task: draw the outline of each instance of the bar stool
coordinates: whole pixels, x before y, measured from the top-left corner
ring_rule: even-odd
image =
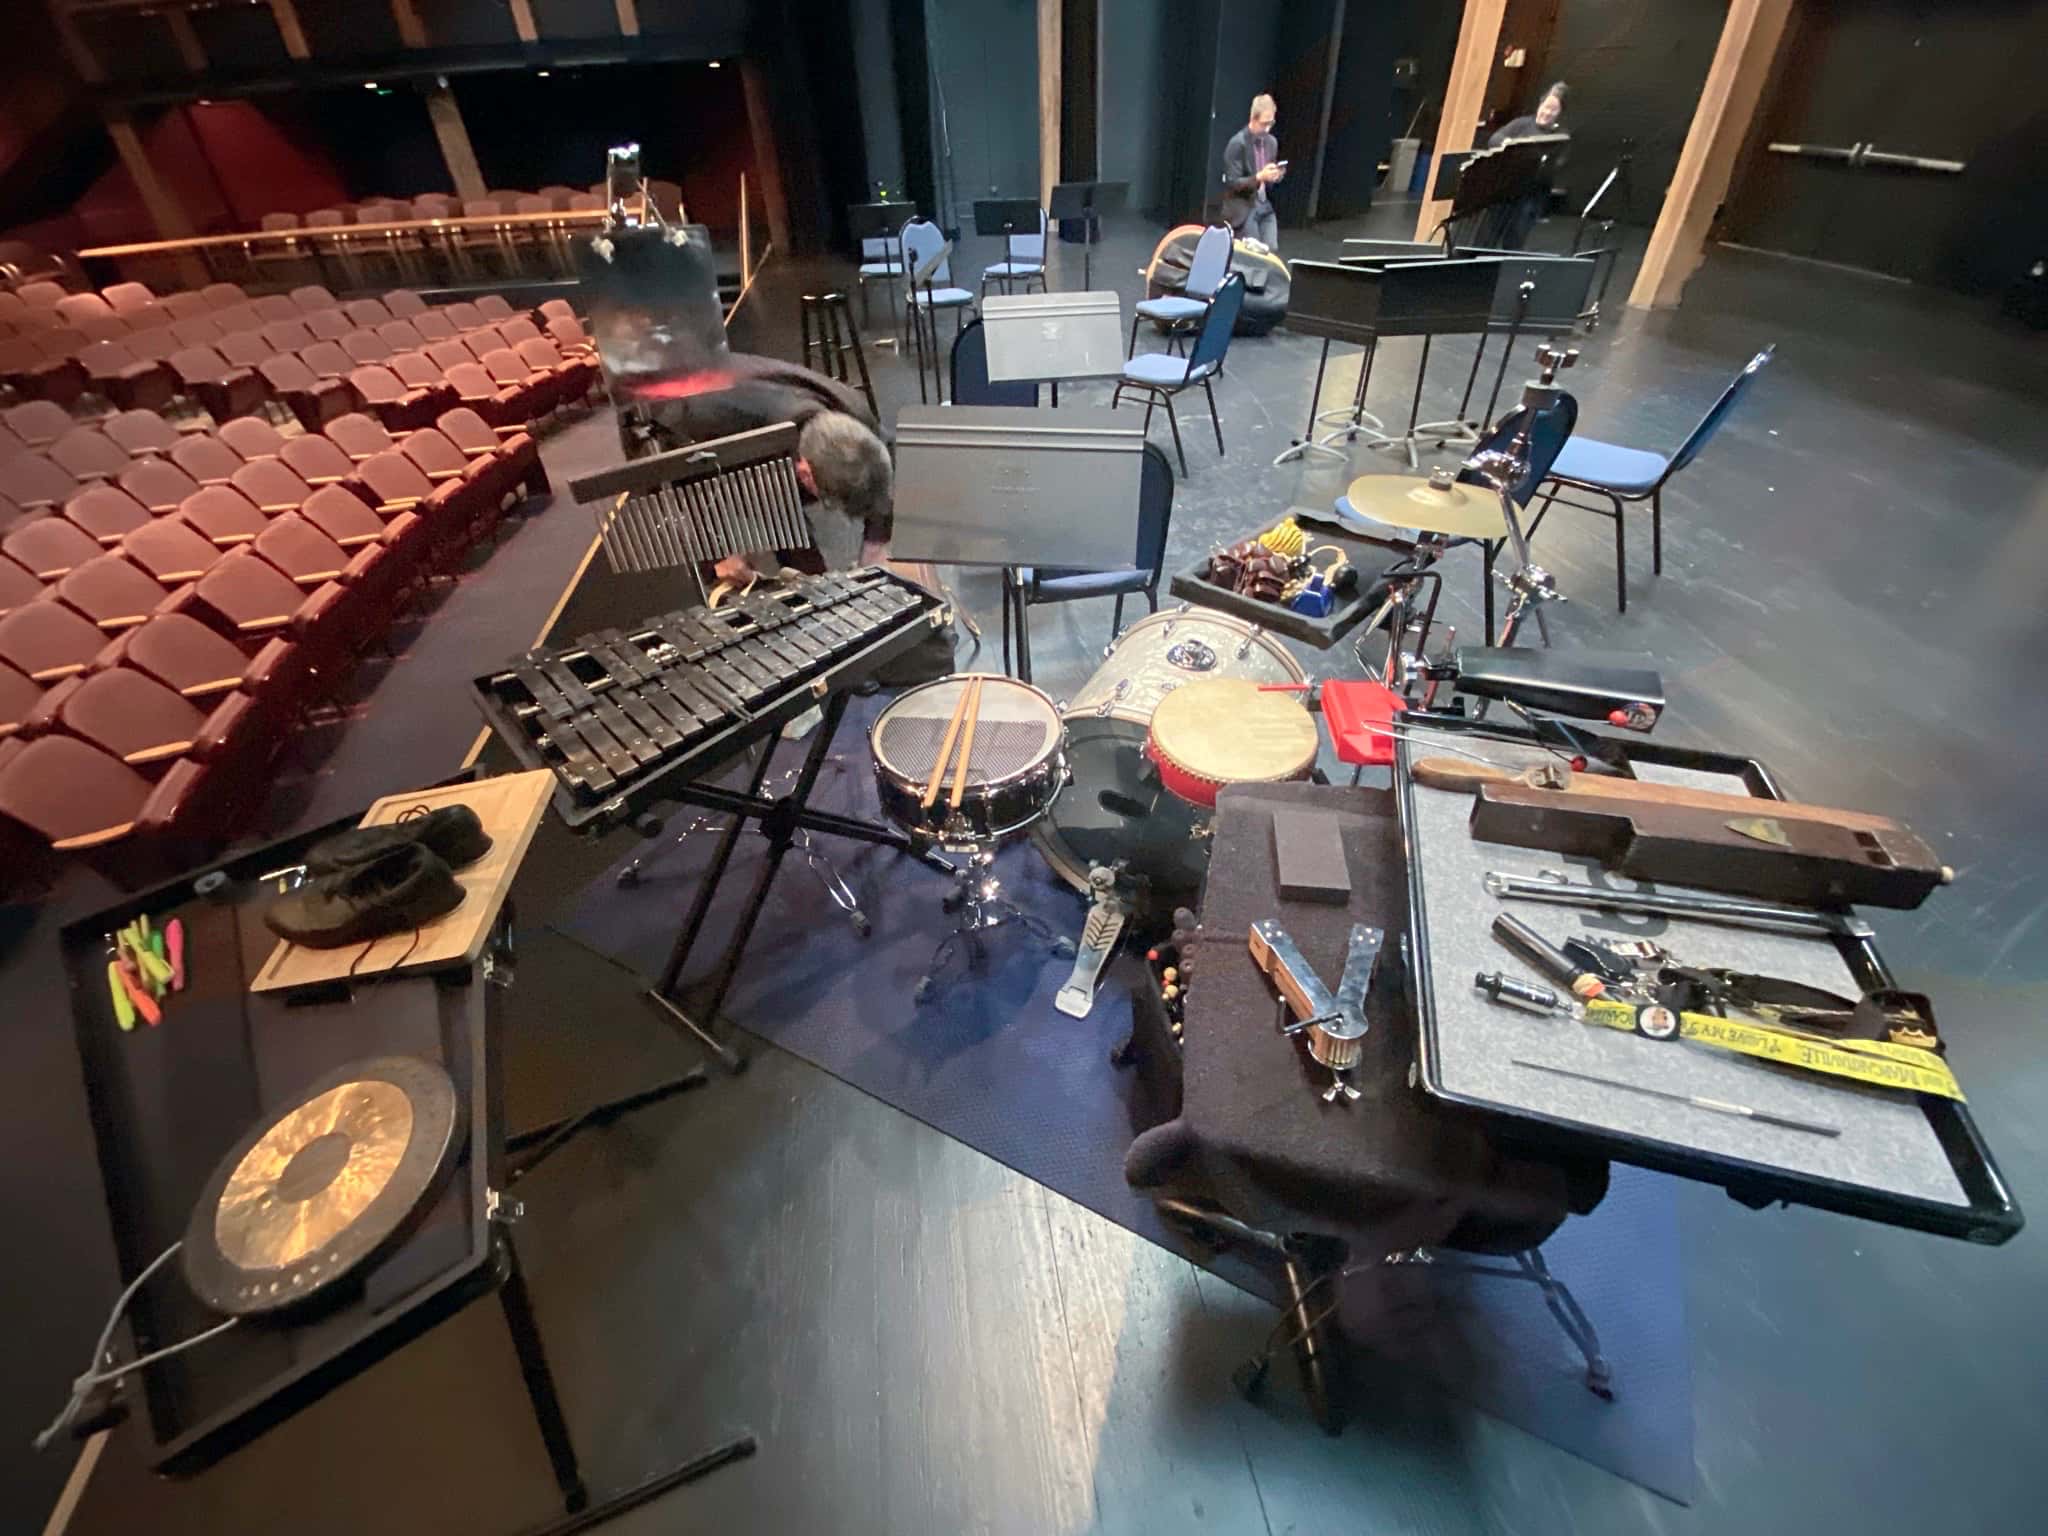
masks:
[[[834,291],[821,295],[805,294],[801,301],[802,360],[805,366],[849,386],[857,383],[878,423],[881,418],[860,336],[844,292]]]

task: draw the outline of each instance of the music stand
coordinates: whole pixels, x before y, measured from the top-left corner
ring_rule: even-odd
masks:
[[[1092,287],[1091,248],[1098,237],[1101,216],[1121,211],[1130,187],[1128,181],[1084,181],[1055,184],[1050,193],[1048,215],[1054,221],[1082,220],[1084,227],[1084,290]]]
[[[1555,134],[1520,139],[1468,156],[1461,170],[1451,212],[1438,226],[1445,236],[1447,249],[1454,252],[1469,244],[1477,244],[1482,222],[1532,195],[1547,196],[1554,162],[1569,143],[1567,135]]]
[[[1598,262],[1591,255],[1571,256],[1473,248],[1460,253],[1467,257],[1499,259],[1500,266],[1491,321],[1480,337],[1457,416],[1450,421],[1419,424],[1417,432],[1447,429],[1437,445],[1452,441],[1478,442],[1493,414],[1516,339],[1525,328],[1551,337],[1573,331],[1585,315]],[[1491,334],[1504,328],[1507,337],[1484,415],[1475,423],[1468,414],[1469,402]]]
[[[856,277],[863,304],[863,323],[870,322],[866,294],[867,284],[876,277],[858,272],[858,267],[868,264],[867,243],[873,239],[883,244],[882,259],[888,270],[883,276],[889,295],[893,330],[899,322],[896,295],[898,280],[905,274],[905,260],[900,238],[903,225],[918,215],[915,203],[880,201],[849,205],[847,212],[849,227],[859,252]],[[878,339],[876,345],[897,345],[897,337]]]
[[[951,242],[945,242],[910,274],[907,314],[916,351],[921,403],[931,403],[925,389],[926,341],[926,321],[930,327],[930,360],[933,382],[932,394],[943,405],[944,393],[935,305],[933,301],[934,280],[939,269],[949,262],[953,247]],[[917,298],[920,287],[924,290],[925,300],[921,305]]]
[[[1055,415],[1028,407],[903,407],[897,422],[893,557],[899,560],[1000,567],[1037,566],[1094,570],[1127,568],[1136,563],[1139,501],[1145,434],[1134,413],[1072,408]]]
[[[1417,463],[1416,441],[1427,433],[1418,429],[1419,407],[1434,335],[1483,333],[1490,325],[1501,257],[1456,257],[1443,260],[1390,263],[1376,270],[1381,290],[1374,345],[1368,351],[1354,403],[1354,417],[1365,420],[1364,405],[1379,338],[1421,335],[1423,341],[1407,427],[1399,437],[1380,433],[1377,446],[1404,446],[1411,468]]]
[[[1305,431],[1273,460],[1275,466],[1316,452],[1344,461],[1349,454],[1333,445],[1341,437],[1350,442],[1363,429],[1386,444],[1391,442],[1378,418],[1364,410],[1362,388],[1352,408],[1318,414],[1317,409],[1332,341],[1359,344],[1366,349],[1364,368],[1368,367],[1380,311],[1382,271],[1369,266],[1298,260],[1290,265],[1291,283],[1286,323],[1289,331],[1323,338]],[[1326,420],[1338,424],[1322,438],[1315,437],[1315,427]]]
[[[1036,199],[977,199],[973,204],[975,231],[978,236],[987,237],[1001,236],[1005,241],[1004,252],[1005,271],[998,278],[1003,293],[1010,294],[1011,282],[1019,279],[1007,269],[1016,261],[1013,243],[1015,234],[1021,229],[1028,233],[1037,228],[1044,211]],[[1040,281],[1044,282],[1042,252]]]
[[[982,321],[986,344],[988,375],[991,383],[1048,383],[1052,388],[1052,405],[1057,408],[1060,381],[1120,378],[1125,362],[1120,297],[1113,291],[1094,292],[1033,293],[992,296],[983,303]]]

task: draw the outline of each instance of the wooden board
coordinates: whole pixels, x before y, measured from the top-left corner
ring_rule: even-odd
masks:
[[[312,949],[280,940],[251,984],[251,992],[280,990],[350,979],[359,980],[448,968],[476,960],[493,926],[543,814],[554,783],[554,774],[544,770],[517,773],[434,789],[387,796],[372,804],[358,826],[392,824],[415,807],[434,809],[464,803],[476,812],[494,843],[484,858],[454,874],[466,893],[462,905],[417,931],[408,930],[374,941],[366,951],[361,943],[333,949]]]

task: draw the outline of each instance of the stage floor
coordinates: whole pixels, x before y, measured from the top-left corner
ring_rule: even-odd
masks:
[[[1366,1365],[1370,1409],[1334,1442],[1313,1429],[1284,1368],[1260,1408],[1234,1397],[1228,1371],[1271,1326],[1268,1309],[1174,1257],[778,1049],[761,1047],[750,1070],[580,1141],[523,1186],[522,1256],[593,1486],[618,1484],[745,1424],[762,1452],[607,1529],[893,1533],[1132,1531],[1728,1532],[1855,1524],[1866,1533],[2017,1529],[2034,1503],[2032,1454],[2048,1435],[2039,1377],[2048,1250],[2032,1233],[1995,1252],[1801,1210],[1753,1212],[1691,1185],[1680,1201],[1696,1387],[1698,1500],[1683,1510],[1423,1387]],[[1960,876],[1923,911],[1878,919],[1901,984],[1934,994],[1978,1119],[2022,1203],[2042,1204],[2048,1149],[2035,1127],[2048,1080],[2035,1026],[2048,1000],[2048,834],[2036,781],[2048,730],[2037,708],[2048,624],[2048,492],[2042,453],[2048,362],[2039,343],[1958,298],[1720,250],[1673,314],[1626,312],[1627,267],[1572,374],[1583,434],[1669,450],[1754,349],[1776,340],[1778,357],[1725,430],[1667,496],[1665,575],[1650,577],[1647,517],[1631,522],[1631,608],[1616,615],[1607,524],[1560,510],[1537,545],[1571,602],[1551,610],[1557,643],[1655,651],[1672,700],[1659,739],[1720,744],[1765,758],[1798,796],[1896,813],[1938,844]],[[197,1533],[511,1532],[548,1515],[552,1488],[496,1317],[475,1308],[195,1483],[156,1484],[116,1434],[71,1523],[73,1533]],[[1327,502],[1355,473],[1406,466],[1362,449],[1350,466],[1270,466],[1304,418],[1318,344],[1284,334],[1236,342],[1217,392],[1228,454],[1219,462],[1199,401],[1188,399],[1169,567],[1248,534],[1293,502]],[[633,996],[631,979],[571,942],[529,926],[508,1011],[510,1123],[527,1125],[676,1070],[688,1056]],[[66,1229],[6,1283],[33,1335],[11,1357],[9,1423],[53,1408],[111,1283],[101,1239],[47,1209],[47,1179],[11,1213],[21,1255]],[[1032,646],[1040,684],[1067,695],[1092,672],[1111,621],[1105,601],[1035,611]],[[772,264],[734,330],[742,345],[794,356],[795,295],[848,269]],[[534,846],[518,899],[535,914],[597,875],[623,845],[579,843],[549,823]],[[1154,234],[1128,222],[1094,252],[1095,283],[1136,298]],[[1388,343],[1374,375],[1373,409],[1404,420],[1418,343]],[[1477,560],[1448,561],[1444,618],[1478,637]],[[1423,416],[1455,406],[1470,349],[1436,347]],[[73,1097],[55,1018],[33,1022],[38,1077]],[[908,364],[871,350],[886,413],[917,392]],[[1281,234],[1286,255],[1329,254],[1352,228]],[[992,581],[964,583],[998,662]],[[968,285],[996,243],[967,241],[956,268]],[[1079,248],[1058,246],[1054,283],[1078,284]],[[1326,384],[1330,404],[1350,394],[1350,356]],[[803,936],[761,933],[752,964]],[[1394,210],[1372,232],[1405,232]]]

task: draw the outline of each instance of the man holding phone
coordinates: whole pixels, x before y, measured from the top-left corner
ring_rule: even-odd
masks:
[[[1272,131],[1277,115],[1276,103],[1270,94],[1261,93],[1252,100],[1247,126],[1231,137],[1224,150],[1222,179],[1225,191],[1220,214],[1240,238],[1254,239],[1277,254],[1277,219],[1268,196],[1269,187],[1285,175],[1287,162],[1279,158],[1277,140]]]

